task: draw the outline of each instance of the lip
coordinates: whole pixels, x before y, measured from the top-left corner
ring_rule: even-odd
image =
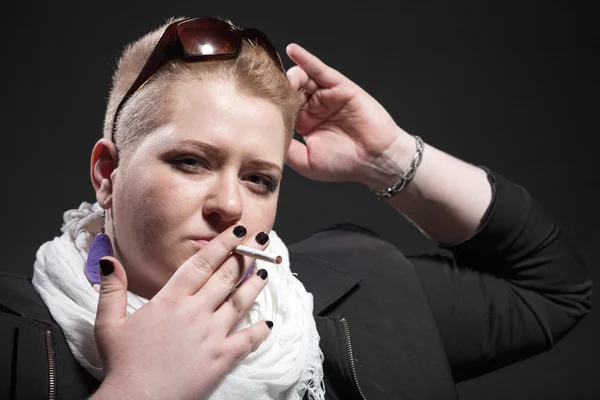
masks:
[[[200,248],[204,247],[207,243],[216,237],[217,236],[203,236],[201,237],[193,237],[192,236],[191,241],[194,242],[197,247]]]

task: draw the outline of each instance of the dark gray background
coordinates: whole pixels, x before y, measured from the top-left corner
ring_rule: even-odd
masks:
[[[598,210],[596,148],[598,97],[598,44],[585,17],[591,13],[576,2],[425,2],[421,1],[381,2],[280,2],[166,1],[73,3],[45,2],[5,5],[3,18],[1,199],[2,269],[30,274],[37,247],[59,233],[63,211],[95,199],[88,173],[90,150],[101,134],[104,107],[114,62],[123,46],[163,22],[169,16],[215,15],[264,30],[280,50],[295,40],[366,89],[387,108],[401,127],[439,148],[474,163],[483,164],[528,187],[579,246],[596,282],[598,278]],[[600,318],[596,310],[550,352],[458,386],[463,399],[590,399],[600,395],[600,372],[598,344]],[[330,222],[346,221],[358,223],[381,233],[405,252],[419,252],[433,246],[389,206],[376,200],[366,188],[353,184],[328,184],[306,181],[288,169],[283,183],[279,213],[275,228],[285,241],[292,243]]]

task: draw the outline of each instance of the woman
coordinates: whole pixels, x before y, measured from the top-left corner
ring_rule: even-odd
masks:
[[[236,29],[224,21],[203,18],[171,22],[127,47],[116,71],[106,114],[104,136],[93,149],[90,172],[98,203],[66,212],[62,236],[39,248],[32,285],[22,278],[4,276],[1,281],[2,326],[10,333],[2,343],[11,356],[3,357],[2,393],[15,398],[103,398],[320,399],[387,398],[456,399],[455,382],[477,376],[545,350],[571,330],[590,309],[591,282],[577,253],[570,249],[559,229],[523,188],[488,170],[455,159],[400,129],[383,107],[356,85],[297,45],[289,45],[286,52],[297,65],[285,73],[275,50],[259,31]],[[336,225],[288,248],[272,229],[284,162],[308,178],[329,181],[356,181],[372,189],[452,255],[438,254],[407,258],[378,235],[353,225]],[[283,257],[280,265],[234,253],[239,244]],[[291,138],[295,128],[303,137],[304,143]],[[98,294],[94,289],[97,274],[102,276]]]

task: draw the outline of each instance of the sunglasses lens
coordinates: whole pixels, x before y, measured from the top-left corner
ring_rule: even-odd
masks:
[[[211,19],[200,19],[180,24],[177,29],[181,42],[186,53],[193,56],[200,55],[217,55],[234,54],[239,51],[240,43],[239,36],[235,33],[230,25],[223,21]]]

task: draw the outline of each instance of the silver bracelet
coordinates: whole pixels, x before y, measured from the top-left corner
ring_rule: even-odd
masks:
[[[412,159],[409,167],[402,175],[402,176],[398,182],[389,188],[378,191],[371,189],[372,192],[376,195],[378,199],[388,199],[400,192],[406,185],[414,176],[418,167],[422,161],[424,148],[424,144],[421,138],[413,135],[416,141],[416,152]]]

